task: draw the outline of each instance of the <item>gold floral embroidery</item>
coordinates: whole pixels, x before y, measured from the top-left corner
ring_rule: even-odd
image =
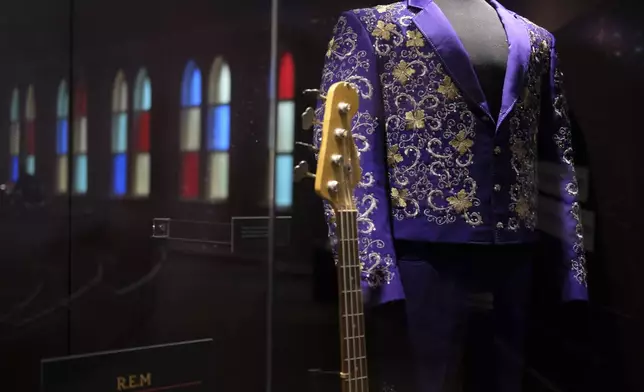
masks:
[[[402,60],[396,65],[393,71],[393,75],[401,84],[405,85],[415,72],[415,71],[406,61]]]
[[[333,37],[330,41],[328,45],[328,49],[326,55],[327,58],[330,58],[333,53],[333,52],[337,50],[339,46],[335,39],[335,37]]]
[[[391,38],[391,34],[395,32],[396,26],[392,23],[386,23],[382,20],[378,20],[376,27],[371,34],[375,37],[379,37],[385,40],[389,40]]]
[[[508,120],[510,135],[508,140],[511,153],[510,165],[514,173],[514,183],[510,184],[509,189],[510,202],[508,208],[510,215],[506,226],[508,230],[516,231],[522,228],[532,231],[536,230],[537,220],[536,208],[537,202],[537,133],[539,128],[541,95],[540,80],[545,70],[540,49],[543,35],[542,29],[534,25],[527,25],[530,38],[531,54],[529,65],[526,75],[526,84],[523,88],[514,108],[512,115]]]
[[[407,130],[416,129],[421,129],[425,127],[425,112],[421,108],[416,110],[410,111],[405,113],[405,117],[407,125]]]
[[[377,126],[377,120],[368,109],[374,96],[374,88],[371,76],[375,73],[376,65],[368,55],[366,49],[358,47],[358,29],[363,28],[342,15],[333,30],[333,52],[325,64],[322,76],[321,91],[326,92],[333,83],[340,81],[349,81],[359,92],[361,106],[352,123],[352,133],[360,154],[371,154],[372,147],[367,136],[373,134]],[[378,201],[374,195],[375,178],[372,172],[363,172],[360,184],[355,193],[356,207],[358,211],[357,228],[359,235],[359,256],[363,281],[371,287],[376,287],[392,283],[396,277],[393,258],[387,249],[384,239],[377,235],[373,217],[378,207]],[[324,204],[327,219],[330,239],[334,240],[337,229],[337,223],[334,217],[333,210],[329,203]],[[321,127],[325,104],[321,102],[316,110],[317,120],[315,126],[315,144],[319,145],[321,138]],[[358,18],[359,12],[354,13]]]
[[[467,211],[473,205],[469,198],[469,197],[466,191],[462,189],[455,196],[451,196],[447,198],[447,200],[451,207],[459,214]]]
[[[408,39],[406,43],[407,48],[408,47],[423,47],[425,43],[424,40],[423,35],[419,31],[409,30],[406,35]]]
[[[526,219],[528,216],[530,212],[530,206],[528,202],[524,197],[520,197],[516,203],[514,210],[521,219]]]
[[[461,130],[455,137],[455,138],[451,140],[449,144],[453,147],[462,155],[466,153],[473,146],[474,142],[470,139],[468,139],[465,131]]]
[[[390,167],[394,165],[403,161],[403,159],[402,155],[398,152],[399,150],[399,146],[397,145],[393,145],[388,148],[387,155],[387,162]]]
[[[457,87],[449,76],[445,76],[437,91],[442,94],[448,99],[452,100],[460,96],[460,93]]]
[[[394,7],[396,5],[394,4],[391,4],[387,5],[379,5],[375,7],[376,11],[379,13],[384,13],[388,11]]]
[[[393,206],[397,208],[403,208],[407,207],[406,199],[409,197],[409,192],[405,189],[403,189],[391,188],[391,198]]]
[[[382,120],[388,147],[397,146],[399,152],[386,150],[390,186],[397,189],[397,197],[390,196],[393,218],[399,221],[423,217],[437,226],[453,224],[460,218],[468,225],[475,227],[483,224],[482,214],[477,210],[481,205],[481,200],[476,197],[478,187],[471,170],[475,162],[472,148],[476,139],[476,117],[471,111],[454,81],[446,72],[442,63],[413,21],[413,15],[402,1],[383,13],[374,8],[360,10],[359,17],[365,28],[372,37],[372,44],[379,63],[382,100],[382,108],[385,116]],[[468,207],[455,209],[446,198],[456,195],[458,190],[464,190],[466,200],[456,204]],[[395,28],[387,28],[387,24],[393,24]],[[405,194],[400,203],[401,191]]]

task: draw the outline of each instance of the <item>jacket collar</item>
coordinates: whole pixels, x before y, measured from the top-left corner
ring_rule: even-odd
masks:
[[[413,18],[415,24],[436,50],[447,72],[465,95],[493,119],[498,118],[499,125],[511,110],[520,94],[527,68],[530,52],[529,37],[524,25],[513,13],[505,8],[495,0],[488,0],[497,12],[505,29],[509,45],[509,52],[503,90],[502,106],[500,114],[491,115],[484,95],[468,54],[448,19],[433,0],[408,0],[408,7],[419,10]]]
[[[422,9],[431,2],[433,1],[431,0],[408,0],[408,6],[411,7],[419,9]]]

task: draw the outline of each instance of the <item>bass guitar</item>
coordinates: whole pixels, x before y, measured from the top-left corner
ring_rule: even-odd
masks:
[[[358,93],[350,83],[338,82],[330,87],[325,97],[325,107],[322,125],[322,135],[318,156],[316,174],[309,173],[307,162],[301,162],[295,169],[295,178],[315,177],[315,192],[330,204],[334,212],[337,240],[337,269],[339,297],[339,315],[341,360],[340,373],[342,392],[368,392],[368,381],[364,310],[361,283],[361,267],[359,257],[359,249],[357,223],[358,214],[353,196],[354,189],[358,186],[361,176],[358,152],[353,140],[352,131],[352,119],[358,110],[359,100]],[[310,108],[303,116],[304,124],[313,125],[313,112]]]

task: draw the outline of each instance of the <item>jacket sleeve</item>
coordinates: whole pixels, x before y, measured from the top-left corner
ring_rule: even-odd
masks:
[[[586,261],[583,240],[583,229],[581,221],[581,209],[578,198],[578,184],[573,159],[574,155],[570,121],[568,113],[568,107],[563,87],[563,76],[559,64],[553,38],[550,53],[550,65],[544,92],[544,105],[542,109],[542,126],[539,136],[538,146],[540,166],[538,170],[542,171],[542,165],[554,167],[555,179],[556,184],[552,184],[550,194],[554,193],[558,200],[547,203],[549,214],[554,215],[557,227],[546,231],[556,235],[561,240],[562,252],[563,270],[561,275],[564,279],[562,283],[564,301],[579,300],[584,300],[588,299],[587,284]],[[540,209],[544,203],[540,202]]]
[[[352,130],[355,143],[359,153],[362,175],[361,182],[354,192],[354,197],[358,212],[358,235],[360,250],[359,254],[362,268],[362,283],[365,301],[369,306],[403,298],[403,292],[397,269],[391,229],[391,219],[387,180],[387,165],[385,131],[382,120],[382,105],[377,68],[376,58],[369,34],[359,20],[355,12],[350,11],[342,14],[333,30],[333,37],[329,43],[323,70],[321,89],[322,95],[336,82],[344,81],[354,84],[360,95],[359,112],[353,117]],[[336,250],[334,213],[329,204],[325,202],[325,213],[334,250]],[[324,111],[324,102],[320,101],[316,109],[315,144],[319,145],[321,138],[321,122]]]

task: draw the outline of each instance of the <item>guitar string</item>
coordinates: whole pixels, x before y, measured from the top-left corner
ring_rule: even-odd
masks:
[[[353,360],[351,373],[353,374],[356,390],[359,389],[358,369],[356,347],[356,341],[357,337],[356,332],[356,315],[357,309],[356,309],[354,288],[355,284],[354,264],[355,260],[350,256],[349,265],[349,271],[350,281],[349,294],[351,311],[351,338],[352,356]],[[353,240],[351,226],[351,219],[348,219],[347,225],[348,224],[349,248],[351,252],[351,256],[353,256]],[[347,214],[351,217],[351,211]]]
[[[349,288],[345,285],[344,290],[345,304],[347,301],[347,294],[349,305],[345,317],[350,330],[346,330],[345,339],[347,342],[348,353],[347,358],[349,385],[349,390],[353,389],[358,390],[358,379],[355,374],[357,357],[356,357],[355,312],[353,286],[354,280],[352,256],[345,258],[344,274],[346,278],[348,269]],[[344,244],[350,256],[353,252],[352,246],[353,242],[351,235],[351,221],[350,211],[352,204],[353,191],[350,183],[352,178],[350,168],[350,152],[353,140],[350,130],[348,136],[342,146],[344,158],[342,162],[342,179],[345,186],[343,187],[346,204],[344,214],[345,216],[343,228],[345,229]],[[349,120],[347,124],[343,124],[344,128],[349,130],[351,125]]]
[[[361,326],[360,319],[365,315],[358,315],[358,311],[363,308],[359,294],[361,289],[360,281],[359,260],[357,252],[357,232],[356,227],[357,209],[353,204],[353,189],[350,183],[352,179],[353,172],[351,170],[352,165],[351,158],[351,150],[353,146],[353,137],[351,132],[348,132],[348,138],[349,142],[343,144],[344,149],[343,154],[346,159],[347,164],[343,166],[342,174],[345,185],[345,200],[347,200],[349,209],[345,212],[345,219],[347,227],[348,246],[351,256],[345,269],[349,270],[350,285],[348,294],[350,307],[347,319],[350,319],[351,329],[350,343],[349,347],[353,349],[349,356],[349,376],[355,384],[355,389],[363,392],[365,383],[361,373],[365,370],[361,365],[362,350],[358,351],[364,340],[364,335]],[[350,129],[352,125],[350,120],[348,126],[344,129]],[[349,219],[346,221],[347,215]]]
[[[343,320],[344,328],[343,341],[345,354],[342,360],[343,362],[341,368],[346,370],[347,380],[348,392],[352,392],[350,367],[351,363],[349,359],[350,357],[350,347],[349,340],[346,339],[348,332],[349,320],[347,311],[349,307],[347,301],[345,289],[347,285],[346,279],[347,277],[345,272],[346,268],[346,262],[348,258],[346,253],[347,249],[346,245],[347,241],[343,241],[344,237],[346,237],[346,230],[345,226],[346,217],[344,211],[340,211],[341,237],[340,245],[342,250],[342,258],[340,266],[340,271],[343,283],[341,289],[343,309],[340,313]],[[346,360],[346,366],[344,363]]]
[[[361,391],[365,392],[368,388],[367,380],[368,370],[366,362],[367,358],[365,342],[366,342],[366,334],[364,322],[364,307],[361,283],[361,270],[359,254],[358,234],[357,221],[358,215],[357,206],[351,219],[352,229],[352,235],[355,240],[352,240],[353,252],[353,259],[355,260],[356,264],[354,268],[357,275],[357,291],[355,294],[356,298],[357,310],[361,314],[358,318],[358,333],[360,337],[358,342],[359,348],[359,354],[360,372],[359,377],[361,377],[360,387]]]
[[[345,309],[345,334],[344,339],[346,343],[347,355],[346,354],[348,385],[349,392],[358,390],[358,380],[355,376],[355,363],[356,359],[355,350],[355,328],[348,329],[355,326],[354,317],[353,294],[351,291],[347,292],[347,288],[352,289],[351,285],[346,285],[348,276],[349,282],[353,282],[353,269],[351,257],[345,257],[342,272],[344,276],[343,280],[344,284],[342,296],[344,297],[344,303],[349,305]],[[350,228],[351,223],[350,216],[347,216],[352,204],[353,195],[353,191],[351,187],[351,172],[348,168],[351,147],[353,144],[353,137],[351,134],[351,120],[347,121],[347,116],[342,119],[342,126],[347,132],[348,136],[342,144],[342,157],[340,174],[343,184],[343,189],[345,204],[343,213],[344,217],[342,224],[343,234],[343,247],[350,256],[352,252],[351,245],[354,241],[350,239],[351,234]]]
[[[359,282],[356,278],[357,273],[356,269],[355,244],[355,235],[354,231],[355,219],[356,218],[355,214],[352,210],[350,213],[351,217],[349,221],[350,230],[351,263],[352,285],[350,293],[351,297],[352,309],[352,329],[354,333],[352,341],[354,352],[355,363],[354,364],[356,386],[359,391],[363,391],[362,375],[360,346],[360,341],[361,332],[357,322],[359,319],[358,313],[360,308],[358,301],[357,292],[355,288],[357,281],[359,285]]]

